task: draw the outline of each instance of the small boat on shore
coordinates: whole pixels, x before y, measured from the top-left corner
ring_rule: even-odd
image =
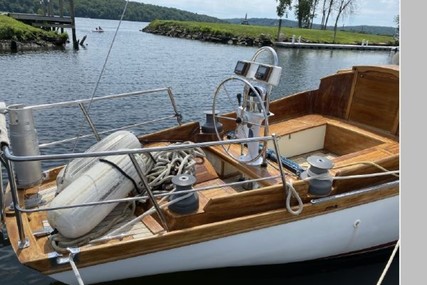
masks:
[[[270,101],[272,89],[282,80],[282,72],[275,49],[261,46],[251,58],[239,60],[230,74],[213,90],[212,105],[210,110],[191,109],[206,115],[205,121],[184,121],[185,116],[179,111],[170,87],[70,101],[28,106],[17,104],[0,103],[0,130],[1,162],[8,175],[7,186],[1,189],[2,206],[1,217],[3,236],[7,237],[22,264],[66,284],[89,284],[166,273],[202,269],[275,264],[286,264],[350,256],[394,247],[399,241],[399,151],[399,69],[398,65],[378,66],[354,66],[321,79],[317,88]],[[96,138],[85,152],[64,152],[63,143],[80,140],[81,135],[71,139],[65,137],[53,142],[39,144],[35,113],[65,107],[81,111],[93,133],[84,136]],[[150,95],[170,98],[171,109],[159,105],[158,119],[148,122],[126,122],[122,127],[99,133],[87,107],[94,102],[109,102],[116,107],[118,101],[141,96],[150,102]],[[147,105],[132,105],[143,114]],[[44,167],[46,163],[60,161],[60,166]],[[173,118],[174,125],[166,125]]]

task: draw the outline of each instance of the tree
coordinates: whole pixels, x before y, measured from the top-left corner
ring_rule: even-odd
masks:
[[[321,25],[320,23],[321,27],[322,30],[323,28],[323,27],[325,20],[326,16],[327,6],[326,7],[327,0],[323,0],[322,11],[321,9],[322,13]]]
[[[308,28],[310,24],[310,16],[311,4],[311,0],[298,0],[298,4],[295,5],[295,16],[297,17],[298,23],[298,27],[301,28]]]
[[[309,28],[312,29],[313,22],[315,17],[316,17],[316,9],[319,2],[319,0],[310,0],[312,1],[311,5],[310,18],[310,23]]]
[[[282,22],[282,17],[285,15],[286,9],[291,9],[291,4],[292,0],[276,0],[277,3],[278,1],[278,6],[276,7],[276,11],[279,18],[278,32],[277,36],[277,40],[279,41]]]
[[[325,30],[327,29],[327,25],[329,18],[330,15],[332,11],[333,6],[335,2],[335,0],[324,0],[322,14],[321,30]]]
[[[397,42],[395,43],[399,43],[400,33],[400,19],[399,15],[396,15],[394,19],[394,21],[396,24],[396,30],[394,36],[394,40]]]
[[[350,14],[352,14],[354,10],[355,7],[354,4],[356,0],[338,0],[337,5],[337,15],[335,21],[334,30],[334,34],[333,43],[335,43],[336,37],[337,28],[338,24],[338,21],[341,15]]]
[[[316,16],[316,9],[319,2],[319,0],[298,0],[297,5],[296,3],[294,7],[295,9],[295,15],[298,21],[298,26],[301,28],[307,28],[311,29],[312,27],[313,21]]]

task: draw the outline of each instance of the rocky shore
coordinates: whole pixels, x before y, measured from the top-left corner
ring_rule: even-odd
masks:
[[[269,35],[261,34],[257,37],[241,36],[232,36],[226,33],[215,33],[200,31],[190,31],[184,28],[173,26],[158,26],[154,28],[149,25],[144,28],[141,31],[149,33],[172,37],[181,38],[204,41],[218,43],[234,45],[249,46],[273,46],[273,41]]]
[[[40,50],[44,50],[61,49],[65,47],[65,43],[61,43],[37,40],[38,41],[28,42],[23,42],[12,40],[0,40],[0,52],[16,52],[25,51]]]

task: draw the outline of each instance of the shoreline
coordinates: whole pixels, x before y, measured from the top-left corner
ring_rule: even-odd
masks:
[[[241,46],[283,46],[295,48],[330,48],[376,50],[391,50],[394,48],[399,48],[398,42],[392,42],[392,38],[376,35],[358,34],[345,32],[341,33],[347,35],[342,40],[332,41],[332,33],[325,31],[312,31],[308,32],[304,29],[288,31],[283,30],[277,40],[276,33],[278,32],[270,27],[231,25],[209,24],[204,23],[175,21],[155,20],[139,31],[163,36],[195,40]],[[285,32],[291,36],[285,37]],[[295,34],[300,34],[296,39]]]
[[[341,44],[337,44],[315,43],[309,43],[289,42],[275,42],[276,47],[290,48],[313,49],[331,49],[352,50],[356,50],[379,51],[398,51],[400,46],[393,46],[371,45],[361,45]]]
[[[65,48],[65,44],[60,44],[60,45],[47,41],[22,42],[17,41],[13,40],[0,40],[0,52],[3,53],[11,52],[11,53],[27,51],[50,50],[64,49]]]

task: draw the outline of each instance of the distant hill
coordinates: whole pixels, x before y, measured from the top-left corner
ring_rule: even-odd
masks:
[[[156,19],[165,20],[191,21],[202,22],[218,22],[216,23],[226,22],[240,24],[246,19],[242,18],[221,19],[177,9],[130,1],[123,19],[133,21],[150,22]],[[126,2],[125,0],[74,0],[75,13],[75,17],[109,19],[119,19]],[[0,11],[6,12],[27,13],[42,13],[42,8],[40,5],[41,0],[0,0]],[[357,32],[371,34],[393,36],[395,33],[395,27],[368,26],[364,25],[362,26],[339,27],[340,30]],[[272,26],[278,26],[278,19],[258,18],[252,18],[248,19],[249,25]],[[281,19],[283,27],[298,27],[297,22],[285,19]],[[59,1],[53,1],[53,7],[55,15],[59,14],[57,3]],[[69,16],[68,5],[65,5],[65,14]],[[319,29],[320,25],[315,24],[313,28]],[[327,29],[333,29],[332,26]]]
[[[396,27],[375,26],[360,25],[356,26],[339,27],[339,30],[370,34],[382,35],[391,36],[395,35],[396,31]],[[279,21],[278,19],[262,18],[248,18],[247,21],[249,25],[274,26],[278,26]],[[286,19],[282,19],[282,27],[290,27],[297,28],[298,26],[297,21],[288,20]],[[235,24],[241,24],[245,19],[243,18],[232,18],[230,19],[223,19],[224,21]],[[313,24],[313,29],[320,29],[320,24]],[[333,26],[328,26],[328,30],[333,30]]]
[[[124,20],[145,22],[150,22],[156,19],[207,22],[224,22],[223,20],[213,17],[207,15],[203,15],[173,8],[170,8],[130,1],[128,4],[126,12],[124,16]],[[108,19],[119,20],[124,8],[126,0],[74,0],[75,17]],[[35,13],[42,14],[42,7],[39,0],[0,0],[0,12],[31,13]],[[54,14],[59,15],[58,1],[53,1],[53,6]],[[70,16],[67,4],[64,3],[65,15]]]

